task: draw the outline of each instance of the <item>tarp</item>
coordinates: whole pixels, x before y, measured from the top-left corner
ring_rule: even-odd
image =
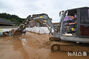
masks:
[[[42,34],[46,34],[50,33],[49,29],[46,27],[34,27],[32,28],[26,28],[27,31],[29,31]],[[53,33],[53,30],[52,31]]]

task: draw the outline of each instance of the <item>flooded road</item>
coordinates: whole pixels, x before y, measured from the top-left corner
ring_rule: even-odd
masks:
[[[10,37],[0,38],[0,59],[89,59],[89,56],[84,56],[86,57],[80,56],[82,57],[77,56],[79,57],[74,56],[72,57],[73,56],[68,56],[67,52],[51,52],[50,47],[50,43],[51,43],[48,39],[50,38],[48,37],[52,37],[50,35],[46,34],[43,35],[42,33],[42,35],[28,32],[26,34],[21,36],[15,37]]]

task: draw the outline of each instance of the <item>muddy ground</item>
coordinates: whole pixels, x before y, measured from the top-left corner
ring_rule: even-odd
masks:
[[[0,59],[89,59],[89,56],[68,56],[68,52],[62,52],[64,51],[56,52],[52,52],[50,49],[50,45],[52,42],[48,40],[51,35],[46,34],[42,34],[42,35],[29,32],[28,31],[25,35],[13,37],[8,37],[0,38]]]

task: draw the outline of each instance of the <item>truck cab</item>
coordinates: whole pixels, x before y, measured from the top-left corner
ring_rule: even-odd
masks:
[[[60,15],[62,15],[61,20],[60,34],[61,41],[62,40],[69,41],[78,42],[85,43],[89,43],[89,7],[82,7],[80,8],[70,9],[63,12],[64,13]]]

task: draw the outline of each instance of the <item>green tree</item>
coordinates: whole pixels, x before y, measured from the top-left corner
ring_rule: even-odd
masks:
[[[12,22],[16,23],[16,25],[20,25],[25,19],[21,18],[16,15],[12,15],[5,13],[0,13],[0,18],[3,18]]]

